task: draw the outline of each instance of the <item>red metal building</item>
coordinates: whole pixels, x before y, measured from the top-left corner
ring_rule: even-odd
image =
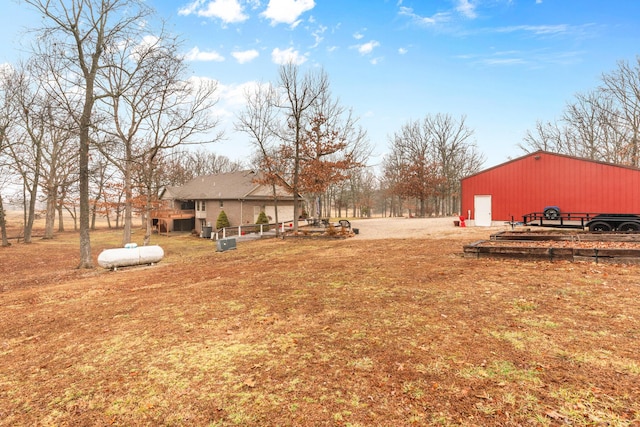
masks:
[[[491,225],[491,221],[522,221],[523,215],[533,212],[542,212],[546,206],[558,206],[562,212],[601,213],[633,213],[640,214],[640,169],[622,166],[543,151],[538,151],[499,165],[462,179],[461,184],[461,215],[475,221],[475,225],[484,226]]]

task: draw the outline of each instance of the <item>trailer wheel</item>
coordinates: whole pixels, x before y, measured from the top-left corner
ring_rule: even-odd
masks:
[[[557,208],[553,207],[549,207],[544,210],[544,215],[545,219],[552,220],[558,219],[559,215],[559,211]]]
[[[592,222],[589,226],[589,231],[592,232],[604,232],[611,231],[611,227],[608,223],[600,221]]]
[[[639,231],[640,229],[640,224],[633,222],[625,222],[620,225],[617,229],[619,231],[623,231],[627,232],[632,231]]]

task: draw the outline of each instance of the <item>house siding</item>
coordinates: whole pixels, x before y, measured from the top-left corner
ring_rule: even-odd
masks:
[[[215,228],[218,217],[223,209],[231,226],[255,224],[260,211],[264,210],[266,214],[272,217],[271,221],[275,221],[275,209],[273,205],[273,201],[242,201],[223,201],[223,207],[220,207],[220,200],[206,200],[206,214],[204,219],[200,220],[196,220],[196,231],[201,232],[203,224],[210,225]],[[280,202],[278,206],[278,217],[279,221],[289,221],[293,219],[293,206],[292,202]]]
[[[215,174],[197,177],[182,186],[169,186],[163,190],[162,195],[163,205],[152,216],[158,224],[167,224],[169,231],[173,231],[176,225],[174,220],[193,219],[195,231],[199,233],[205,225],[215,227],[220,213],[223,209],[232,227],[242,225],[255,224],[259,213],[263,210],[275,220],[273,204],[273,187],[260,183],[260,173],[252,171],[237,171],[220,174]],[[279,221],[289,221],[293,219],[293,210],[294,198],[289,187],[285,185],[275,187],[278,199]],[[187,205],[191,210],[181,210]]]

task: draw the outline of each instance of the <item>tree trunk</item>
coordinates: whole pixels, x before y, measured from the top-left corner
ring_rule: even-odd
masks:
[[[62,196],[60,200],[57,201],[58,222],[58,232],[65,232],[64,228],[63,211],[63,201],[62,201],[64,196]]]
[[[126,145],[126,158],[124,168],[124,179],[125,201],[124,226],[123,229],[123,238],[122,242],[123,246],[131,242],[132,228],[132,198],[133,200],[132,191],[132,165],[133,163],[131,150],[131,146],[128,142]]]
[[[93,268],[91,252],[90,231],[90,211],[89,188],[90,173],[89,168],[89,159],[90,143],[89,132],[91,115],[93,103],[93,85],[91,84],[86,89],[86,94],[85,105],[80,124],[79,173],[79,196],[80,212],[79,216],[80,248],[80,260],[78,268],[83,269],[88,269]]]
[[[146,246],[150,244],[151,235],[152,231],[152,221],[150,213],[152,209],[151,197],[150,194],[151,194],[150,189],[147,189],[147,194],[145,208],[145,215],[144,213],[145,221],[145,233],[143,241],[143,246]]]
[[[6,221],[1,193],[0,194],[0,228],[1,240],[2,244],[1,245],[2,247],[6,247],[10,246],[10,244],[7,237],[6,226]]]
[[[54,185],[54,188],[48,188],[48,195],[46,203],[46,209],[45,230],[44,234],[43,239],[52,239],[55,225],[56,207],[57,202],[56,198],[57,190]]]
[[[32,233],[35,217],[35,205],[36,203],[38,186],[40,174],[41,152],[40,148],[38,148],[38,152],[35,163],[35,170],[32,185],[32,187],[28,189],[30,200],[29,199],[28,211],[25,212],[24,243],[31,243],[32,239]]]
[[[275,234],[277,238],[280,234],[279,220],[278,209],[278,205],[277,188],[275,184],[276,183],[272,183],[272,188],[274,205],[275,223]]]

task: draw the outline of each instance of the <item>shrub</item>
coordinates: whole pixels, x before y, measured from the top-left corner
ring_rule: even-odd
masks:
[[[220,228],[230,227],[230,224],[226,214],[223,210],[219,213],[216,223],[216,229],[222,229]]]
[[[264,211],[261,211],[256,221],[256,224],[260,225],[261,224],[266,224],[262,227],[263,231],[268,231],[269,229],[269,220],[267,216]],[[257,229],[258,229],[259,232],[259,226]]]

